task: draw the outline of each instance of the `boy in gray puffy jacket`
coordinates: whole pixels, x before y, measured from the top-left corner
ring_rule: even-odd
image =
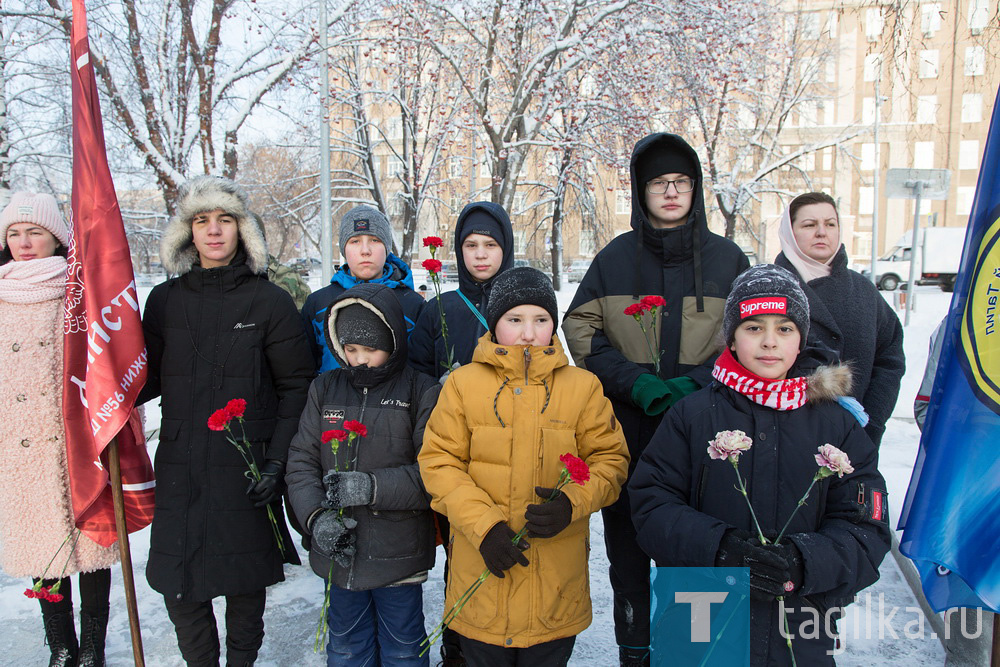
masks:
[[[348,290],[331,305],[326,320],[327,342],[341,367],[322,374],[311,386],[298,431],[291,443],[286,477],[292,509],[313,540],[309,561],[315,573],[330,582],[328,666],[377,664],[428,665],[428,656],[418,657],[425,636],[421,586],[434,562],[435,536],[432,515],[416,462],[426,422],[435,404],[440,387],[433,379],[406,366],[406,333],[401,306],[389,286],[366,283]],[[335,454],[328,431],[343,431],[353,421],[364,425],[364,436],[342,441]]]

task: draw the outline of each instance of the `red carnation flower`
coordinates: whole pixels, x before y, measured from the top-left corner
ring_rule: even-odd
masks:
[[[338,430],[330,430],[323,432],[321,437],[322,443],[326,444],[333,440],[340,442],[342,442],[348,437],[348,433],[344,430],[336,429]]]
[[[625,315],[630,316],[637,317],[641,315],[645,310],[640,303],[634,303],[625,308],[623,312]]]
[[[224,409],[234,418],[241,418],[244,416],[247,404],[246,400],[239,398],[229,400]]]
[[[560,456],[560,460],[566,468],[570,476],[571,481],[579,485],[585,484],[590,478],[589,466],[580,458],[569,453],[566,453]]]
[[[56,603],[63,600],[63,595],[58,593],[51,593],[45,598],[50,602]]]
[[[33,599],[37,597],[37,593],[34,589],[30,588],[29,588],[24,591],[24,595],[30,599]]]
[[[427,259],[422,262],[422,267],[431,273],[437,273],[442,269],[442,265],[441,261],[434,259]]]
[[[662,296],[656,295],[652,295],[641,298],[640,303],[648,309],[664,306],[666,305],[666,301]]]
[[[232,417],[231,413],[225,408],[217,410],[209,417],[207,422],[208,428],[214,431],[222,431],[227,427]]]
[[[355,420],[348,420],[344,422],[344,428],[348,431],[355,433],[360,437],[365,437],[367,434],[367,427],[360,422]]]
[[[444,243],[440,237],[432,236],[428,236],[423,238],[423,247],[431,247],[435,248],[442,247]]]

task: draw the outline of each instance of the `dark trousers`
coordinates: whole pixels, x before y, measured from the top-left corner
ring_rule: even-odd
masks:
[[[377,665],[384,667],[428,667],[430,658],[428,654],[420,655],[423,649],[421,644],[426,638],[422,600],[422,587],[419,583],[372,589],[367,591],[350,591],[331,584],[328,623],[327,667],[367,667]]]
[[[109,610],[109,603],[111,583],[111,569],[102,569],[92,572],[79,574],[79,596],[82,610],[94,615],[106,614]],[[72,613],[73,607],[72,582],[70,576],[59,579],[47,579],[43,581],[43,586],[51,588],[57,581],[61,581],[58,592],[64,597],[58,604],[38,599],[44,613],[56,613],[60,611],[67,611]],[[38,579],[33,579],[33,583],[37,583]]]
[[[522,648],[508,648],[478,641],[459,635],[466,664],[470,667],[565,667],[573,653],[573,646],[576,642],[576,636],[558,639]]]
[[[459,635],[464,658],[469,667],[565,667],[570,659],[575,643],[575,636],[555,640],[523,648],[507,648],[470,639]]]
[[[610,566],[609,571],[613,594],[613,608],[616,641],[621,647],[647,648],[650,642],[650,572],[651,560],[636,542],[636,534],[630,515],[606,508],[602,512],[606,550]]]
[[[217,667],[220,656],[219,633],[211,601],[199,602],[175,602],[165,598],[168,615],[174,625],[181,654],[187,665],[198,667]],[[263,613],[266,601],[266,588],[246,595],[226,596],[226,657],[228,665],[241,667],[254,664],[263,641],[264,633]]]

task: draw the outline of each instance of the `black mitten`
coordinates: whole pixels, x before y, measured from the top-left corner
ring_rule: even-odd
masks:
[[[369,505],[373,502],[374,490],[373,476],[369,473],[352,471],[342,472],[331,470],[326,473],[323,479],[326,490],[327,500],[326,506],[330,509],[339,509],[347,507]]]
[[[557,535],[570,524],[572,516],[572,504],[564,493],[551,488],[535,487],[535,493],[547,501],[542,503],[528,505],[525,513],[526,527],[530,536],[548,538]],[[553,500],[547,500],[554,495]]]
[[[313,521],[311,526],[313,543],[321,552],[332,557],[337,563],[344,567],[349,567],[355,552],[355,536],[353,529],[357,527],[357,521],[350,517],[340,517],[338,512],[330,510],[321,513]]]
[[[772,600],[789,592],[785,590],[785,582],[790,581],[789,564],[776,550],[762,547],[757,539],[746,532],[731,528],[722,538],[715,562],[716,567],[746,567],[750,569],[750,596],[758,600]]]
[[[795,592],[802,586],[804,579],[804,560],[801,552],[795,544],[789,541],[784,537],[785,541],[778,545],[770,544],[764,546],[763,548],[779,555],[785,560],[788,565],[788,569],[789,577],[784,586],[786,595]]]
[[[261,479],[251,486],[247,493],[254,506],[259,508],[271,504],[280,498],[284,488],[284,474],[285,466],[284,462],[277,460],[267,460],[260,469]]]
[[[500,522],[492,527],[481,543],[479,549],[488,570],[494,575],[500,578],[504,578],[504,571],[519,563],[523,566],[527,566],[529,562],[522,552],[530,546],[522,537],[516,547],[512,541],[516,534],[505,522]]]

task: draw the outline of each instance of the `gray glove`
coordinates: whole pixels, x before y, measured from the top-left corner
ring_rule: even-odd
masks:
[[[350,517],[341,517],[337,511],[326,511],[317,516],[312,523],[313,545],[322,553],[331,557],[339,564],[344,567],[349,567],[356,551],[355,546],[356,537],[353,531],[357,526],[357,521]]]
[[[454,362],[451,368],[446,371],[439,379],[439,383],[443,386],[450,375],[452,371],[460,367],[462,365],[458,362]]]
[[[326,502],[323,506],[329,509],[341,509],[346,507],[371,505],[374,499],[374,477],[370,473],[353,471],[341,472],[331,470],[326,473],[323,479],[326,490]]]

